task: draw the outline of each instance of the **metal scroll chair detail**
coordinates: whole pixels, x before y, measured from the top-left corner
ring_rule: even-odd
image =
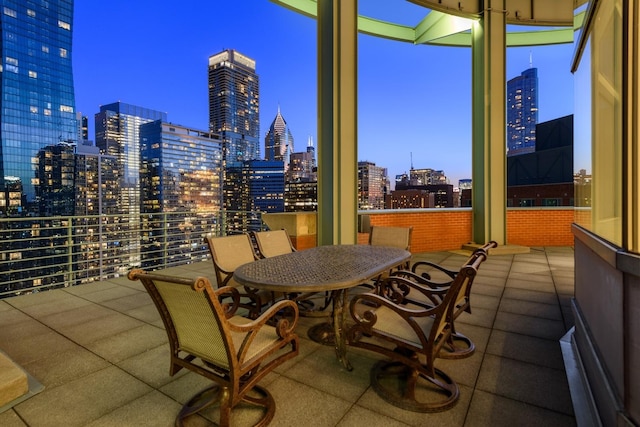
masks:
[[[214,290],[207,278],[187,279],[148,273],[136,268],[128,273],[129,280],[140,280],[156,305],[164,324],[170,344],[170,376],[185,368],[214,381],[214,385],[204,389],[187,402],[176,417],[175,425],[180,427],[185,418],[219,402],[220,426],[232,425],[232,410],[241,403],[261,408],[260,419],[256,425],[266,426],[275,414],[275,401],[269,392],[258,385],[259,381],[275,368],[298,354],[298,337],[294,332],[298,318],[297,306],[292,302],[283,300],[275,304],[253,321],[235,314],[240,297],[237,289],[227,286]],[[288,317],[280,318],[275,328],[266,323],[278,312],[288,312]],[[231,304],[220,304],[220,298],[229,295]]]
[[[249,233],[250,236],[255,243],[257,254],[259,258],[266,258],[291,253],[296,251],[285,229],[275,230],[257,232],[253,231]],[[331,303],[331,292],[309,292],[305,293],[295,293],[287,295],[288,298],[299,303],[300,315],[304,317],[325,317],[331,314],[327,309]]]
[[[464,312],[471,314],[471,290],[473,282],[473,276],[460,290],[454,303],[453,314],[451,322],[451,326],[452,332],[449,338],[449,345],[441,351],[439,357],[445,359],[452,359],[463,358],[471,356],[475,350],[475,345],[471,339],[463,334],[457,331],[455,325],[455,320]],[[411,271],[403,270],[396,271],[391,274],[394,276],[412,280],[424,286],[432,288],[445,288],[451,285],[459,272],[447,269],[437,264],[426,261],[419,261],[414,264]],[[464,265],[474,264],[478,261],[477,268],[479,268],[481,263],[487,259],[489,249],[497,246],[496,241],[492,241],[475,250]],[[433,281],[428,273],[419,274],[415,272],[422,266],[428,266],[443,273],[451,279],[446,281]],[[432,306],[432,301],[424,299],[419,293],[409,294],[404,296],[406,302],[428,308]]]
[[[452,328],[451,322],[454,303],[461,288],[475,276],[480,260],[472,264],[465,264],[448,288],[429,288],[412,281],[393,276],[382,280],[374,293],[366,293],[355,296],[350,303],[350,312],[355,324],[348,331],[348,344],[382,354],[389,358],[375,364],[370,373],[371,385],[378,395],[390,403],[401,408],[418,412],[433,412],[446,410],[455,405],[459,396],[458,384],[444,372],[433,365],[442,348],[448,344]],[[404,297],[410,293],[420,293],[423,298],[432,302],[432,306],[427,308],[411,304]]]
[[[239,266],[256,260],[255,253],[250,239],[247,234],[238,234],[218,237],[210,236],[205,236],[205,241],[208,247],[213,261],[216,277],[218,287],[229,286],[237,288],[241,295],[241,306],[249,311],[249,317],[255,318],[260,315],[264,307],[273,302],[275,298],[272,293],[244,287],[236,282],[233,277],[234,270]]]

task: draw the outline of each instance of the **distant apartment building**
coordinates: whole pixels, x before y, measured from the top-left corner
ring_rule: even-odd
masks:
[[[242,163],[243,161],[259,159],[259,132],[260,128],[259,113],[259,78],[256,72],[256,61],[232,49],[228,49],[209,57],[208,65],[209,115],[209,131],[220,135],[223,145],[223,156],[226,166],[238,166],[233,163]]]
[[[119,170],[116,157],[102,154],[96,146],[82,144],[76,146],[75,159],[75,214],[78,218],[75,224],[74,245],[75,280],[80,283],[101,280],[105,275],[110,277],[123,273],[118,265],[121,258],[127,257],[120,233],[122,223],[127,216],[119,214]]]
[[[292,153],[290,157],[290,164],[285,176],[285,212],[310,211],[317,211],[317,171],[315,153],[315,149],[310,137],[306,151]]]
[[[387,199],[386,204],[387,209],[398,208],[450,208],[454,207],[454,199],[453,185],[449,184],[421,185],[415,185],[405,182],[396,183],[396,187]]]
[[[96,145],[103,154],[114,156],[117,160],[119,182],[118,187],[118,213],[124,215],[122,230],[123,256],[128,259],[122,261],[123,272],[132,267],[140,266],[140,241],[139,232],[141,225],[140,209],[142,204],[140,178],[140,128],[142,124],[158,120],[168,121],[166,113],[147,108],[119,102],[101,106],[100,112],[95,115],[95,135]]]
[[[167,121],[167,113],[120,102],[110,104],[100,106],[100,112],[95,115],[95,139],[96,145],[104,154],[116,157],[119,169],[120,186],[119,208],[121,213],[128,213],[139,216],[141,203],[140,178],[140,125],[157,120]]]
[[[219,211],[222,206],[222,144],[217,135],[203,131],[157,120],[140,126],[141,170],[141,180],[142,204],[144,213],[165,212],[183,212],[208,213]]]
[[[303,152],[292,153],[290,157],[290,164],[286,174],[286,178],[287,182],[312,181],[317,181],[317,170],[314,151],[312,146],[307,147],[307,151]]]
[[[250,230],[259,230],[261,226],[260,212],[284,212],[284,189],[285,185],[284,172],[284,165],[282,161],[249,160],[226,168],[223,187],[223,200],[227,230],[245,231]]]
[[[407,189],[403,190],[393,190],[386,199],[386,209],[400,209],[433,208],[435,203],[435,194],[431,193],[425,189]]]
[[[0,116],[0,194],[11,192],[11,205],[7,205],[6,197],[0,198],[0,215],[38,215],[37,188],[39,184],[33,160],[44,147],[54,146],[61,142],[76,142],[78,125],[76,115],[72,68],[72,37],[74,0],[50,0],[42,2],[0,1],[0,35],[2,50],[1,84],[2,104]],[[17,200],[13,192],[18,181],[23,193]]]
[[[143,236],[141,251],[143,268],[193,262],[191,248],[202,244],[202,236],[208,233],[216,233],[220,231],[220,212],[222,205],[222,145],[218,136],[207,132],[157,120],[140,125],[140,166],[142,205],[143,216],[142,231]]]
[[[436,170],[428,168],[422,169],[418,169],[410,168],[409,178],[411,185],[428,185],[447,184],[448,182],[447,178],[443,170]]]
[[[529,68],[521,73],[521,75],[512,79],[507,82],[507,155],[511,156],[535,152],[536,136],[536,126],[538,122],[538,87],[537,68]]]
[[[317,211],[318,206],[317,195],[317,180],[299,180],[295,181],[289,181],[285,182],[284,195],[284,208],[286,212]]]
[[[374,162],[360,161],[358,164],[358,207],[363,210],[374,209],[385,209],[385,196],[388,192],[389,188],[389,182],[387,174],[387,169],[382,167],[376,166]]]
[[[283,161],[285,173],[286,174],[289,168],[291,155],[294,151],[294,141],[292,133],[283,116],[282,116],[279,107],[276,116],[272,122],[269,129],[266,134],[264,143],[265,145],[265,160],[270,161]]]

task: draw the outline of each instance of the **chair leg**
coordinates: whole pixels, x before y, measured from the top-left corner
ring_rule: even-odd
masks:
[[[222,393],[223,395],[222,387],[216,384],[213,385],[204,389],[195,395],[182,407],[175,420],[175,426],[179,427],[183,426],[183,419],[184,419],[216,403],[222,399]]]
[[[219,404],[219,425],[222,427],[227,427],[231,425],[231,417],[233,408],[231,405],[231,397],[227,388],[223,388],[216,384],[203,390],[191,398],[182,408],[175,420],[175,427],[182,427],[185,419],[190,416],[214,404]],[[270,393],[264,388],[256,385],[242,397],[241,401],[251,405],[263,408],[263,412],[262,416],[254,425],[263,427],[268,425],[274,417],[275,411],[275,401]]]
[[[440,351],[438,357],[444,359],[457,359],[469,357],[475,352],[475,345],[471,339],[460,333],[452,333],[446,343]]]
[[[447,410],[455,405],[459,396],[459,389],[456,383],[444,372],[436,368],[434,377],[429,376],[426,369],[417,369],[398,361],[390,361],[384,360],[375,364],[371,371],[371,386],[381,398],[395,406],[415,412],[435,412]],[[444,393],[445,398],[441,399]]]

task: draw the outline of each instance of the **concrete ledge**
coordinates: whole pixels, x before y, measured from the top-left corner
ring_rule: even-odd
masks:
[[[4,353],[0,352],[0,407],[2,407],[10,402],[27,394],[29,390],[27,373],[10,359]]]

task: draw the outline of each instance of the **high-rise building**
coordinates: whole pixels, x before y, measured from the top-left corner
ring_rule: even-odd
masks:
[[[532,67],[522,72],[521,75],[512,79],[507,82],[507,155],[509,156],[534,152],[536,139],[536,125],[538,121],[538,87],[537,68]]]
[[[294,151],[294,140],[290,129],[280,111],[280,108],[278,108],[277,114],[270,126],[270,127],[265,137],[265,160],[270,161],[283,161],[285,173],[286,174],[289,168],[291,155]]]
[[[123,250],[121,263],[124,275],[129,268],[141,266],[140,243],[139,231],[141,227],[141,219],[140,215],[141,203],[140,164],[140,125],[157,120],[167,121],[166,113],[120,102],[100,106],[100,112],[95,115],[95,133],[96,145],[103,154],[114,156],[117,160],[119,182],[118,187],[118,214],[123,215],[123,219],[120,248]]]
[[[79,283],[85,283],[113,276],[119,273],[119,262],[121,258],[127,256],[126,251],[120,244],[121,240],[119,236],[122,226],[118,212],[119,182],[117,157],[102,154],[96,146],[80,144],[75,147],[75,216],[80,217],[75,224],[74,243],[73,251],[75,267],[74,272],[75,280]]]
[[[119,102],[101,106],[100,112],[95,115],[95,133],[96,145],[104,154],[116,157],[118,162],[120,182],[119,186],[120,192],[119,205],[120,213],[126,213],[135,216],[139,216],[141,203],[140,190],[140,125],[157,120],[167,121],[167,113]]]
[[[435,170],[428,168],[421,169],[417,169],[411,168],[409,176],[410,181],[411,185],[428,185],[447,184],[448,180],[443,170]]]
[[[209,110],[209,130],[214,133],[219,134],[223,142],[223,151],[224,160],[227,166],[240,162],[259,159],[259,79],[256,73],[256,61],[234,50],[228,49],[209,57],[208,66]]]
[[[385,197],[389,188],[389,181],[387,175],[387,169],[382,167],[377,166],[371,162],[362,161],[358,163],[358,201],[359,209],[384,209],[385,205]]]
[[[45,147],[38,152],[36,178],[39,184],[36,188],[36,194],[39,206],[38,210],[39,215],[48,217],[55,216],[75,216],[75,147],[70,144],[61,143],[51,146]]]
[[[140,126],[141,147],[142,204],[144,213],[165,212],[175,212],[212,213],[221,209],[222,191],[222,154],[221,143],[217,136],[211,133],[157,120]]]
[[[141,252],[143,268],[171,265],[197,261],[193,257],[193,248],[202,245],[202,236],[208,233],[219,232],[220,222],[214,219],[220,214],[222,197],[222,153],[221,142],[215,134],[157,120],[140,126],[141,150],[141,177],[142,209],[145,214],[142,229],[143,238]]]
[[[315,154],[315,149],[311,138],[310,138],[305,152],[297,152],[291,153],[289,160],[289,167],[286,173],[286,182],[298,182],[302,181],[306,182],[313,181],[317,181],[317,172]]]
[[[36,177],[36,165],[33,160],[44,147],[54,146],[60,142],[76,142],[78,125],[76,115],[71,56],[74,0],[25,1],[0,0],[0,29],[2,61],[2,70],[0,77],[1,108],[0,113],[0,194],[4,194],[19,181],[21,188],[21,209],[16,210],[6,205],[6,197],[0,198],[0,213],[11,209],[13,214],[24,214],[29,210],[37,210],[36,190],[39,183]]]
[[[284,212],[284,167],[282,161],[251,160],[238,165],[226,168],[223,191],[224,210],[227,216],[227,229],[240,231],[259,230],[261,226],[260,218],[256,216],[256,212]]]

